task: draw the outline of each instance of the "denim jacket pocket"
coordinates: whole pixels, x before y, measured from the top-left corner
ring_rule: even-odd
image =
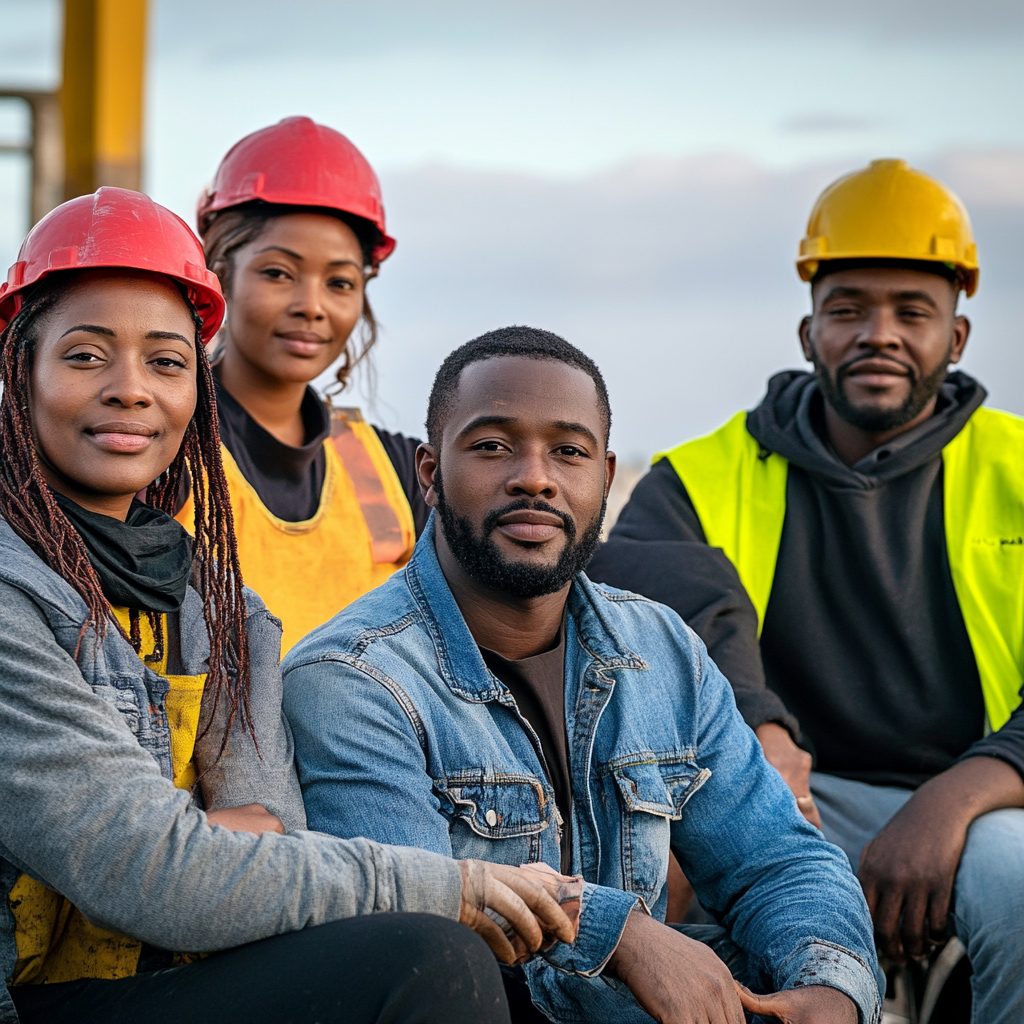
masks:
[[[674,820],[680,820],[685,803],[710,778],[711,770],[699,766],[684,754],[665,760],[635,760],[621,759],[609,766],[626,809],[630,812],[644,812]]]
[[[553,820],[553,804],[546,796],[540,780],[528,774],[481,773],[465,772],[451,777],[438,787],[444,809],[451,823],[453,853],[459,857],[480,857],[505,863],[520,863],[540,859],[540,836]]]
[[[690,751],[667,755],[643,755],[619,758],[605,767],[613,779],[625,812],[621,817],[621,866],[624,886],[654,905],[664,882],[670,838],[670,821],[680,820],[686,802],[711,776],[711,771],[696,764]]]

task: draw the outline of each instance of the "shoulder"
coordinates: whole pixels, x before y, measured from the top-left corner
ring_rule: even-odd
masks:
[[[585,601],[576,603],[572,609],[581,645],[610,667],[642,670],[624,674],[623,681],[629,692],[643,694],[643,698],[668,707],[696,699],[696,694],[710,673],[707,649],[690,627],[668,606],[630,592],[594,583],[583,577],[579,581],[579,594]]]
[[[389,454],[393,452],[400,458],[413,456],[416,450],[422,442],[417,438],[407,436],[399,432],[391,432],[377,425],[373,425],[373,429]]]
[[[84,621],[86,610],[85,602],[75,589],[65,580],[51,569],[14,531],[4,519],[0,517],[0,581],[22,592],[38,605],[44,606],[77,623]]]
[[[698,653],[704,646],[696,634],[671,607],[636,593],[593,581],[581,573],[578,582],[606,628],[621,635],[626,644],[637,644],[637,653],[646,659],[645,652],[666,642],[690,652]]]
[[[1003,434],[1017,439],[1024,438],[1024,417],[1002,410],[981,406],[973,413],[968,421],[968,425],[975,431],[987,434]]]
[[[974,411],[959,432],[943,448],[943,462],[951,479],[959,475],[966,475],[973,485],[977,483],[976,477],[979,472],[995,472],[1006,478],[1008,484],[1019,480],[1021,461],[1024,457],[1024,418],[1011,413],[982,406]]]
[[[47,629],[45,614],[37,601],[21,587],[0,577],[0,613],[2,617],[3,629],[0,633],[0,643],[14,631],[23,628],[31,630],[39,628]]]

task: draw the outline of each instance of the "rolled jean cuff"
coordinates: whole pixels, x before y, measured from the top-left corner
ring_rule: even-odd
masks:
[[[627,892],[584,882],[579,928],[576,941],[571,945],[559,942],[542,955],[545,960],[558,970],[588,977],[598,976],[618,945],[629,913],[636,908],[650,913],[641,898]]]
[[[847,995],[857,1006],[859,1024],[881,1024],[881,1003],[880,986],[886,982],[880,969],[876,975],[868,964],[853,952],[828,941],[816,939],[801,947],[788,958],[777,973],[785,980],[781,987],[785,989],[821,985],[833,988]]]

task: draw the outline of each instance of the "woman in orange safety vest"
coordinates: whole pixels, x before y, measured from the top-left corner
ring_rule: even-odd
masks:
[[[337,380],[342,389],[376,340],[376,326],[364,289],[396,244],[387,234],[378,180],[364,157],[342,134],[302,117],[292,117],[245,137],[227,153],[198,208],[198,224],[209,268],[218,275],[228,302],[228,318],[215,343],[214,358],[221,434],[243,577],[284,624],[283,651],[404,565],[429,514],[416,485],[413,456],[419,441],[371,427],[356,408],[337,408],[319,398],[310,383],[340,359]],[[178,515],[189,526],[194,512],[190,499]]]

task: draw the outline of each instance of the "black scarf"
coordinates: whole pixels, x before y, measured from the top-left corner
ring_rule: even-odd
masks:
[[[192,539],[181,525],[163,511],[133,500],[126,521],[89,511],[63,495],[54,492],[55,499],[83,540],[91,563],[98,575],[104,595],[113,606],[163,613],[179,610],[184,598],[192,564]]]

